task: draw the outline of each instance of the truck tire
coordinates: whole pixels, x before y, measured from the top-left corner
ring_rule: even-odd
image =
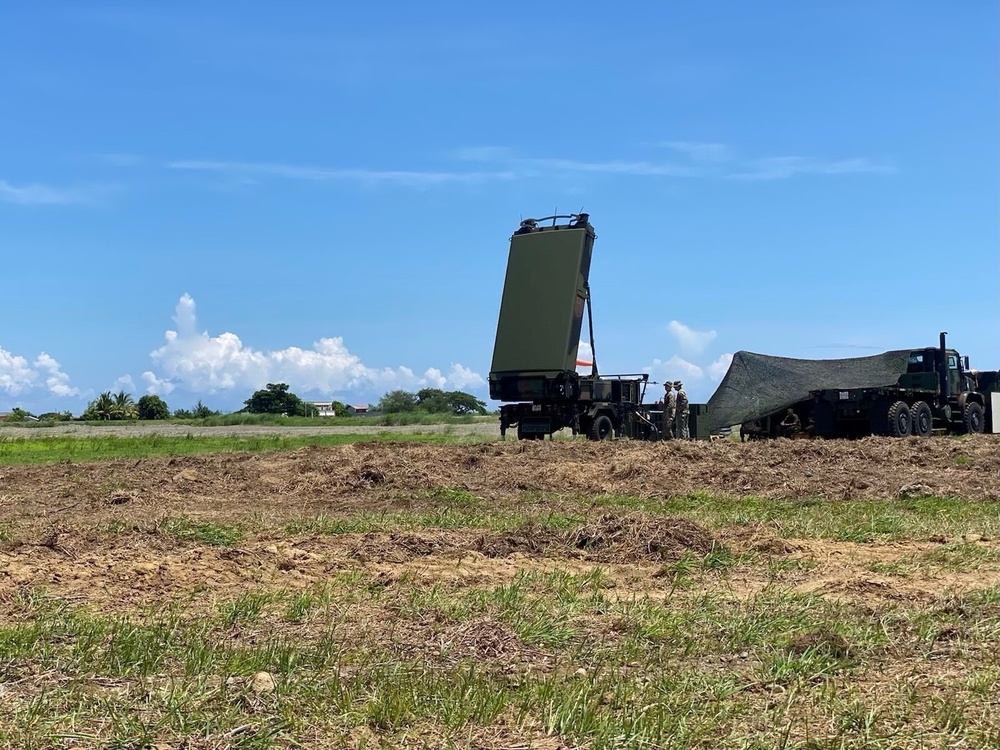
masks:
[[[985,424],[983,409],[981,405],[975,402],[971,402],[966,404],[963,415],[963,431],[966,433],[980,433],[984,432]]]
[[[912,434],[916,436],[926,438],[931,436],[933,428],[933,415],[930,407],[925,401],[918,401],[913,405],[911,410],[912,422]]]
[[[611,419],[607,416],[602,414],[596,417],[588,433],[589,440],[610,440],[613,435],[613,425]]]
[[[895,437],[905,437],[911,434],[912,422],[912,416],[908,405],[902,401],[897,401],[891,405],[888,411],[888,435]]]

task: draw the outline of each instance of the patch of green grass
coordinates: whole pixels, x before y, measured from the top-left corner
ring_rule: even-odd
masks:
[[[913,571],[913,565],[905,561],[897,561],[889,563],[873,563],[867,566],[867,569],[874,573],[882,575],[904,578],[908,578],[912,577]]]
[[[233,601],[223,604],[220,609],[224,623],[230,627],[240,621],[253,622],[259,620],[266,605],[275,599],[273,595],[263,592],[246,592]]]
[[[163,520],[159,526],[164,532],[181,540],[188,541],[196,541],[202,544],[217,546],[232,546],[244,536],[242,530],[236,526],[206,522],[199,522],[183,517],[172,517]]]
[[[464,508],[473,508],[481,505],[483,500],[466,490],[443,487],[429,490],[423,496],[427,501],[435,503],[447,508],[453,507]]]
[[[996,504],[969,501],[959,498],[924,497],[901,500],[850,500],[840,501],[817,498],[774,500],[752,497],[724,497],[705,492],[664,499],[643,499],[631,497],[606,496],[593,499],[593,505],[616,507],[685,517],[707,526],[716,527],[768,524],[784,538],[821,538],[862,543],[959,535],[971,528],[988,529],[997,526]]]
[[[238,413],[219,415],[198,419],[171,419],[165,421],[175,424],[212,427],[220,426],[269,425],[286,427],[345,426],[355,427],[364,426],[394,426],[456,424],[470,424],[483,421],[496,422],[499,418],[495,416],[437,414],[422,412],[407,412],[403,413],[364,416],[312,417],[290,417],[274,414],[260,414]]]
[[[954,571],[966,571],[988,567],[996,569],[1000,563],[1000,548],[992,544],[982,544],[967,542],[956,542],[941,545],[935,549],[923,553],[913,561],[918,565],[928,565],[938,569]]]
[[[290,534],[317,533],[332,535],[351,533],[365,533],[423,529],[452,529],[479,528],[497,531],[511,531],[531,522],[540,527],[556,530],[569,528],[581,522],[582,516],[554,512],[539,516],[524,513],[484,510],[479,509],[478,503],[467,505],[462,501],[457,506],[425,511],[362,512],[344,516],[321,513],[315,516],[294,519],[286,523],[285,530]]]
[[[322,447],[364,442],[415,442],[445,444],[462,444],[486,441],[489,437],[473,436],[456,436],[444,432],[440,433],[396,433],[316,435],[271,435],[247,437],[230,435],[196,436],[190,434],[184,437],[156,435],[122,437],[110,435],[84,438],[51,436],[41,437],[0,437],[0,465],[22,465],[48,463],[63,461],[86,462],[121,458],[134,459],[158,456],[170,456],[215,453],[276,451],[293,450],[305,447]]]
[[[286,619],[292,622],[301,622],[305,621],[316,605],[316,596],[307,592],[301,592],[293,597],[289,603],[285,615]]]

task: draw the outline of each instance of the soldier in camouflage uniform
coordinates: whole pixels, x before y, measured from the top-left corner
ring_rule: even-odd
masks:
[[[689,403],[687,395],[683,388],[682,381],[674,381],[676,403],[675,426],[675,436],[679,439],[690,439],[689,428],[689,411],[688,407]]]
[[[664,399],[663,410],[663,439],[673,439],[675,435],[676,394],[671,389],[671,384],[668,380],[664,385],[666,391]]]

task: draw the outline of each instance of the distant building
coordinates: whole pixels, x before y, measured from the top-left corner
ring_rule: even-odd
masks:
[[[368,414],[369,410],[367,405],[348,405],[347,409],[350,415],[364,415]]]
[[[331,402],[309,402],[309,405],[316,409],[318,417],[335,417],[336,415]]]

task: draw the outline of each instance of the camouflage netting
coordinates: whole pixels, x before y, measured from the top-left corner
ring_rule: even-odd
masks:
[[[741,351],[736,353],[722,382],[708,402],[708,417],[711,431],[761,418],[808,399],[810,390],[848,388],[875,387],[894,384],[907,370],[909,350],[895,350],[872,356],[840,359],[814,360],[786,358]]]

